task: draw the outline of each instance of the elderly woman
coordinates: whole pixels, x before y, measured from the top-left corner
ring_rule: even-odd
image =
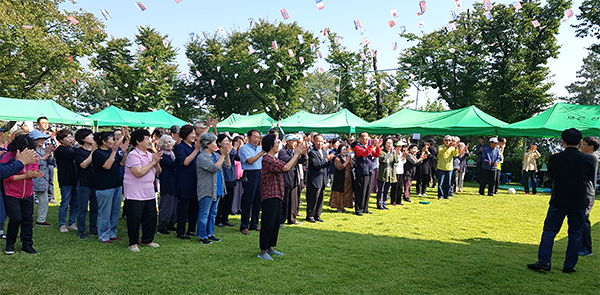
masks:
[[[175,175],[175,169],[177,165],[175,161],[175,154],[172,152],[175,141],[170,135],[164,134],[158,140],[158,147],[163,156],[159,163],[162,170],[159,175],[160,183],[160,197],[158,223],[157,232],[163,234],[169,234],[169,230],[177,230],[173,227],[177,221],[177,179]]]
[[[348,145],[344,143],[338,145],[337,155],[334,161],[335,170],[333,176],[333,181],[331,189],[331,193],[329,203],[329,207],[337,209],[337,213],[344,213],[348,212],[345,208],[353,208],[353,191],[352,186],[353,178],[352,169],[354,166],[352,158],[348,153]]]
[[[271,255],[275,255],[282,256],[282,253],[273,249],[276,245],[280,226],[282,202],[284,195],[284,188],[283,173],[292,170],[296,164],[298,157],[306,151],[304,144],[298,144],[294,150],[292,159],[286,163],[274,157],[279,151],[278,140],[274,134],[269,134],[262,138],[262,148],[266,155],[262,158],[261,181],[261,190],[262,212],[260,238],[260,253],[258,257],[264,260],[272,260]]]
[[[387,203],[388,193],[392,185],[393,185],[397,182],[395,170],[395,166],[398,161],[398,157],[393,147],[393,139],[390,137],[383,139],[384,147],[381,151],[379,158],[379,167],[377,175],[377,192],[376,196],[377,202],[377,208],[380,210],[388,210]]]
[[[469,156],[469,152],[468,151],[469,145],[462,142],[460,142],[458,146],[459,151],[458,160],[459,161],[457,173],[457,182],[458,187],[457,188],[457,192],[463,192],[464,177],[466,172],[466,167],[467,157]]]
[[[135,148],[129,152],[125,165],[125,171],[123,183],[125,203],[129,241],[129,250],[133,252],[139,252],[139,228],[141,223],[142,229],[142,233],[141,246],[149,246],[155,248],[159,247],[158,243],[153,243],[156,227],[157,216],[154,186],[155,176],[161,173],[161,167],[159,163],[162,156],[162,152],[154,153],[150,152],[152,145],[149,131],[142,129],[138,129],[131,133],[131,145]]]
[[[221,240],[214,236],[215,219],[218,208],[219,198],[225,195],[226,189],[223,168],[229,169],[231,164],[229,153],[231,149],[231,145],[227,142],[223,143],[220,150],[221,154],[215,153],[217,146],[217,135],[210,133],[206,133],[201,135],[199,143],[202,148],[198,154],[196,161],[197,181],[197,191],[199,212],[197,219],[197,236],[202,244],[211,244],[213,241],[218,242]]]
[[[235,164],[235,160],[240,160],[236,149],[232,148],[229,153],[229,165],[227,169],[225,166],[223,170],[224,174],[226,191],[223,197],[219,202],[215,222],[218,227],[231,226],[235,225],[229,222],[229,215],[232,207],[237,175],[237,168]],[[216,141],[218,148],[222,149],[224,145],[231,145],[231,138],[225,134],[219,134]],[[221,149],[215,153],[221,155]]]
[[[186,240],[190,239],[189,235],[193,235],[196,229],[196,225],[198,213],[198,201],[196,191],[197,182],[196,167],[196,156],[201,148],[200,144],[196,142],[196,134],[194,128],[190,125],[185,125],[181,127],[179,135],[182,140],[179,144],[174,147],[174,152],[177,165],[176,172],[176,177],[178,180],[179,192],[177,227],[177,237]],[[186,233],[186,223],[189,226]]]

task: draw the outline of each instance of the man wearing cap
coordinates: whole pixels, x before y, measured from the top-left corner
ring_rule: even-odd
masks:
[[[52,150],[59,145],[58,144],[55,139],[52,135],[49,129],[49,122],[46,116],[42,116],[37,119],[36,123],[38,130],[44,134],[49,135],[45,141],[43,145],[44,150],[48,145],[52,145]],[[54,188],[53,184],[54,174],[55,162],[52,158],[52,160],[48,162],[48,177],[47,175],[48,182],[47,191],[49,203],[58,204],[54,199]]]
[[[484,196],[485,186],[488,185],[488,196],[493,196],[494,189],[495,185],[495,174],[497,170],[497,166],[500,160],[500,152],[497,147],[499,142],[496,137],[492,137],[489,141],[490,144],[483,149],[482,156],[482,163],[481,176],[479,190],[479,195]]]
[[[306,155],[302,155],[298,157],[298,161],[292,170],[283,173],[284,187],[284,195],[282,215],[280,224],[284,224],[287,219],[288,224],[294,224],[299,225],[303,224],[295,219],[298,215],[298,191],[300,188],[300,169],[298,165],[306,162]],[[278,158],[284,162],[287,163],[294,157],[294,150],[300,138],[295,134],[289,134],[285,136],[285,147],[279,150],[278,154]]]
[[[47,145],[44,149],[44,142],[51,136],[40,132],[42,131],[36,129],[29,133],[29,135],[34,141],[35,145],[35,150],[38,156],[38,164],[39,170],[45,175],[33,179],[33,191],[39,202],[37,215],[36,226],[47,227],[52,225],[46,221],[49,199],[48,193],[49,179],[49,163],[54,161],[52,155],[53,145]]]

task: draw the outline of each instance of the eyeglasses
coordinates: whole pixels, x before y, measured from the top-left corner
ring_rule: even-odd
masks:
[[[453,141],[450,139],[444,139],[444,141]]]

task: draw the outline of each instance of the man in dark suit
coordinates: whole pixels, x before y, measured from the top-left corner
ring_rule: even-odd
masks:
[[[320,217],[322,210],[323,201],[327,178],[327,172],[332,160],[335,156],[334,154],[327,154],[325,150],[323,150],[324,139],[322,135],[317,134],[313,136],[314,145],[308,153],[307,180],[307,185],[306,198],[307,202],[306,213],[306,220],[313,223],[317,221],[324,222]]]
[[[538,262],[526,265],[531,269],[549,271],[551,267],[551,261],[552,249],[555,237],[561,229],[565,216],[568,218],[568,242],[565,260],[563,267],[563,273],[574,273],[582,240],[582,235],[585,216],[585,210],[588,204],[586,185],[595,177],[593,157],[580,152],[577,148],[582,139],[582,133],[573,127],[562,132],[561,136],[565,150],[560,153],[552,155],[548,162],[548,174],[552,182],[551,197],[538,252]]]
[[[372,214],[368,209],[371,187],[371,179],[373,172],[373,167],[372,162],[377,161],[381,151],[380,147],[382,143],[381,141],[377,139],[371,140],[368,133],[363,131],[364,132],[359,133],[359,143],[354,146],[355,158],[355,171],[356,177],[354,182],[355,210],[356,215],[361,216],[365,213]]]

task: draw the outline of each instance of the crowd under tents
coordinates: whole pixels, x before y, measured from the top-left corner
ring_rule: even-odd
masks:
[[[35,121],[40,117],[44,116],[48,118],[49,121],[69,125],[92,125],[93,121],[70,110],[60,105],[52,100],[38,100],[16,99],[0,97],[0,120],[13,121]]]

